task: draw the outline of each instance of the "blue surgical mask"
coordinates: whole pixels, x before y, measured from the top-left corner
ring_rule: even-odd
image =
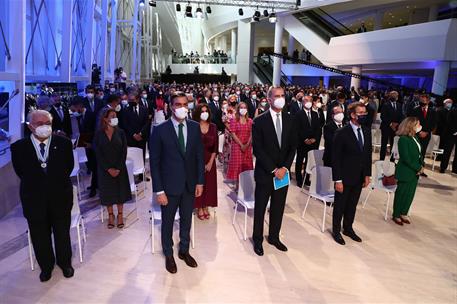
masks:
[[[446,103],[445,106],[446,109],[449,110],[452,108],[452,103]]]

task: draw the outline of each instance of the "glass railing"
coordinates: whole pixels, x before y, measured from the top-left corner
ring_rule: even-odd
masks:
[[[172,63],[175,64],[235,64],[236,62],[237,61],[233,61],[231,57],[225,56],[212,56],[206,55],[200,56],[193,56],[187,55],[189,56],[172,56]]]

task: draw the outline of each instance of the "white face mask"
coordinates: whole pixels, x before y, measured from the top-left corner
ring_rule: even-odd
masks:
[[[219,96],[214,96],[213,100],[217,102],[219,101]]]
[[[267,102],[262,102],[261,105],[262,107],[266,107],[267,106]]]
[[[252,95],[251,97],[254,101],[255,99],[256,101],[257,97],[256,95]]]
[[[121,100],[121,104],[125,106],[128,105],[128,100]]]
[[[248,110],[244,108],[243,108],[239,110],[239,112],[241,116],[245,116],[247,114]]]
[[[319,101],[316,105],[316,107],[320,109],[322,107],[322,103],[320,102]]]
[[[184,119],[186,118],[188,113],[188,109],[184,107],[183,107],[176,109],[174,112],[175,116],[180,120]]]
[[[334,121],[338,123],[341,123],[343,121],[344,117],[344,113],[337,113],[339,114],[335,114],[334,117]]]
[[[94,98],[94,94],[92,93],[87,93],[87,95],[86,95],[88,99],[92,100]]]
[[[190,109],[194,109],[194,103],[193,102],[189,102],[188,104],[188,108]]]
[[[283,98],[279,98],[275,99],[273,104],[275,108],[280,109],[282,109],[284,107],[285,103],[285,99]]]
[[[304,106],[306,109],[310,109],[312,106],[312,102],[308,101],[309,102],[305,102]]]
[[[227,110],[228,108],[228,104],[223,104],[222,107],[222,109]]]
[[[118,118],[111,118],[109,124],[111,125],[109,126],[116,127],[118,124]]]
[[[201,120],[206,121],[207,121],[209,117],[209,113],[207,112],[202,112],[200,116]]]
[[[240,91],[236,91],[236,95],[240,95],[241,92]]]
[[[122,111],[120,110],[122,109],[120,104],[119,104],[115,107],[115,111],[118,112]]]
[[[110,92],[113,93],[117,90],[114,88],[110,88]]]
[[[42,138],[48,138],[51,136],[52,132],[52,127],[49,125],[43,125],[36,128],[34,133],[37,137]]]
[[[71,116],[76,118],[81,116],[81,113],[77,112],[71,112],[70,114]]]
[[[422,131],[422,127],[420,124],[418,127],[417,125],[415,129],[416,133],[418,133]]]
[[[147,94],[143,94],[142,97],[143,99],[147,99]]]

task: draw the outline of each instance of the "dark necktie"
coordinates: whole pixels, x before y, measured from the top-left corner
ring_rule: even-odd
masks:
[[[395,112],[396,110],[396,103],[394,102],[393,101],[392,106],[394,110]]]
[[[308,120],[310,127],[312,123],[311,116],[311,115],[310,111],[305,112],[307,113]]]
[[[135,112],[138,117],[139,115],[139,113],[138,106],[135,106]]]
[[[94,111],[94,101],[90,101],[90,106],[93,113]]]
[[[40,143],[40,153],[43,158],[45,157],[45,149],[46,145],[44,143]]]
[[[359,147],[361,151],[363,151],[364,145],[361,132],[361,128],[359,127],[357,130],[358,137],[357,138]]]
[[[182,123],[180,123],[178,127],[179,127],[178,134],[178,140],[179,146],[182,152],[185,153],[185,148],[184,135],[183,130],[184,124]]]
[[[58,114],[60,118],[60,119],[62,122],[64,118],[64,114],[62,108],[62,107],[58,107],[57,110],[58,110]]]

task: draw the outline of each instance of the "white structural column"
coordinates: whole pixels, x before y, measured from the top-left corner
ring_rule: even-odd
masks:
[[[237,81],[243,83],[251,83],[253,78],[253,73],[252,75],[253,67],[254,41],[255,37],[254,35],[255,29],[254,24],[250,22],[245,22],[241,20],[238,20],[238,29],[237,66]]]
[[[220,40],[221,42],[221,48],[225,53],[227,50],[227,35],[225,34],[223,35],[222,35]]]
[[[134,5],[134,11],[131,22],[132,22],[133,29],[132,36],[133,34],[132,41],[132,48],[131,52],[132,56],[130,75],[130,80],[135,82],[136,80],[136,72],[137,56],[138,26],[138,22],[139,2],[135,0]]]
[[[116,48],[117,20],[117,9],[118,11],[117,1],[113,0],[111,0],[111,12],[110,33],[110,47],[109,51],[110,51],[109,64],[108,71],[107,69],[109,76],[108,76],[113,82],[114,80],[115,61],[116,55]],[[105,80],[107,77],[107,75],[105,75]]]
[[[26,31],[24,30],[26,25],[26,0],[9,0],[9,16],[14,16],[14,18],[10,18],[10,24],[8,38],[8,44],[10,48],[11,60],[6,62],[6,71],[5,76],[0,75],[1,80],[10,80],[15,82],[15,89],[19,89],[19,94],[10,101],[9,112],[9,132],[11,136],[11,142],[14,142],[22,137],[22,128],[24,120],[24,107],[25,85],[25,61],[26,39]],[[12,78],[8,79],[8,74]]]
[[[450,67],[450,62],[448,61],[440,61],[435,68],[433,78],[432,88],[431,92],[438,95],[443,95],[447,88],[448,79],[449,75]]]
[[[236,58],[237,40],[237,34],[236,29],[232,29],[231,32],[231,57],[232,63],[234,63],[236,62]]]
[[[382,29],[382,27],[384,15],[385,12],[380,10],[377,10],[374,17],[374,30],[378,30]]]
[[[102,14],[101,19],[101,40],[99,52],[98,64],[101,65],[101,81],[103,84],[105,80],[105,76],[107,72],[106,48],[107,42],[107,27],[108,19],[107,21],[108,15],[108,1],[110,0],[102,0],[101,7]]]
[[[375,87],[375,83],[371,81],[368,81],[368,90],[370,90],[374,88]]]
[[[275,26],[274,48],[274,52],[280,54],[282,53],[282,43],[283,29],[284,25],[283,18],[279,17],[278,16]],[[282,59],[278,57],[274,57],[273,66],[273,78],[272,85],[275,86],[279,86],[281,83],[281,69]]]
[[[97,45],[94,42],[94,25],[95,21],[94,16],[95,1],[88,1],[87,6],[87,20],[82,20],[83,23],[87,22],[85,26],[87,27],[85,29],[87,41],[86,39],[85,58],[86,66],[85,75],[89,83],[91,81],[92,71],[93,55],[94,57],[93,47]]]
[[[71,43],[73,31],[72,28],[72,19],[73,15],[72,12],[73,4],[73,0],[69,0],[64,3],[63,8],[63,16],[66,17],[62,19],[63,24],[62,25],[62,33],[64,33],[62,36],[62,51],[60,71],[60,81],[65,82],[70,82],[71,76]]]
[[[287,50],[289,58],[290,57],[294,56],[293,55],[294,50],[295,46],[295,41],[293,36],[289,33],[288,46]]]
[[[361,79],[359,78],[351,77],[351,82],[350,86],[355,88],[357,91],[359,88],[361,83]],[[352,68],[352,73],[357,74],[361,74],[361,67],[359,66],[355,66],[353,67]]]

